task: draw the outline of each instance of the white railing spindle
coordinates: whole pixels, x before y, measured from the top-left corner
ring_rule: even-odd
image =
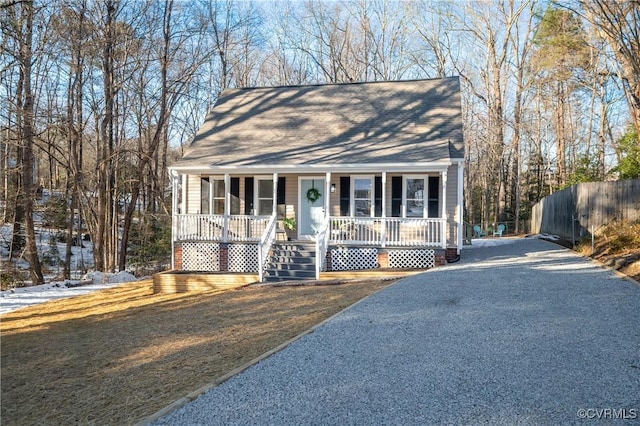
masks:
[[[381,245],[402,247],[423,246],[446,247],[446,219],[434,218],[395,218],[343,217],[336,216],[329,218],[324,229],[327,243],[349,245]],[[228,215],[193,215],[185,214],[175,216],[176,241],[187,241],[191,240],[202,241],[255,242],[259,242],[272,223],[273,216]]]

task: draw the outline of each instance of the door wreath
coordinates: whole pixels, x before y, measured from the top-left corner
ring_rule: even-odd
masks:
[[[307,191],[306,196],[307,200],[313,203],[319,199],[321,195],[317,188],[312,187]]]

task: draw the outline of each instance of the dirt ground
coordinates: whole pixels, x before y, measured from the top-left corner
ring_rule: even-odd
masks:
[[[292,338],[373,292],[390,285],[392,281],[371,281],[324,285],[244,288],[232,291],[153,295],[151,280],[120,286],[88,295],[51,302],[19,310],[0,316],[2,423],[7,425],[80,424],[120,425],[133,423],[152,414],[186,394],[210,383]]]

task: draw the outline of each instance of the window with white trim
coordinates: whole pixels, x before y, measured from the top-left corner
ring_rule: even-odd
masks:
[[[425,177],[407,177],[405,180],[405,187],[404,194],[405,198],[404,202],[405,208],[405,217],[425,217],[425,207],[424,198],[426,186],[425,183]]]
[[[225,196],[225,189],[224,180],[211,177],[201,177],[201,197],[200,214],[213,214],[220,215],[224,214]]]
[[[212,208],[213,214],[219,215],[223,215],[225,212],[225,181],[222,179],[215,179],[211,181]]]
[[[440,203],[440,188],[439,184],[440,180],[439,176],[419,175],[414,176],[404,176],[403,185],[403,200],[404,210],[402,213],[403,217],[418,217],[422,218],[433,217],[440,217],[439,205]]]
[[[359,176],[357,177],[352,177],[352,183],[351,210],[352,216],[359,217],[372,217],[374,213],[373,209],[374,195],[373,176]]]
[[[255,205],[257,206],[257,215],[271,215],[273,211],[273,178],[265,179],[260,179],[260,177],[257,181],[256,201]]]

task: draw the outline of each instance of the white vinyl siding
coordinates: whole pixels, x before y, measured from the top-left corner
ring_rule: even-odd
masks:
[[[187,214],[200,214],[200,186],[201,184],[199,175],[189,175],[187,179],[187,191],[186,208],[185,210]]]
[[[458,167],[463,167],[462,162],[460,165],[454,164],[450,166],[447,171],[447,184],[446,189],[447,193],[446,198],[446,209],[448,222],[447,227],[447,247],[456,247],[458,243],[458,237],[457,235],[458,231],[457,224],[460,220],[457,209],[458,201],[457,191],[458,185]]]

